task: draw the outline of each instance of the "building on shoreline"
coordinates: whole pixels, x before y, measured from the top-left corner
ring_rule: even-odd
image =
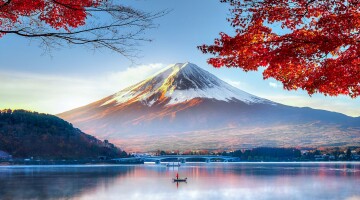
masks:
[[[0,150],[0,160],[5,160],[13,158],[12,157],[11,155],[10,155],[6,152]]]

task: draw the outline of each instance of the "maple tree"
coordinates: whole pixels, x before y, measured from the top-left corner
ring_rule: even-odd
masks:
[[[212,45],[204,45],[197,47],[204,53],[209,53],[215,55],[207,61],[215,67],[238,67],[246,71],[255,71],[262,67],[264,68],[263,75],[264,79],[273,78],[283,83],[284,88],[288,90],[295,90],[300,88],[307,91],[309,95],[319,92],[325,95],[337,96],[341,94],[350,96],[354,98],[360,95],[360,0],[232,0],[221,0],[222,3],[228,3],[231,7],[231,16],[228,20],[235,29],[235,35],[231,36],[222,32]],[[273,28],[278,26],[282,28]]]
[[[142,36],[144,30],[155,27],[153,23],[154,19],[166,14],[166,11],[154,13],[148,13],[133,9],[133,8],[116,4],[108,0],[0,0],[0,37],[8,34],[12,34],[33,39],[39,39],[42,46],[46,49],[65,44],[74,45],[83,45],[90,46],[94,48],[105,47],[120,53],[126,56],[130,56],[139,41],[150,41]]]

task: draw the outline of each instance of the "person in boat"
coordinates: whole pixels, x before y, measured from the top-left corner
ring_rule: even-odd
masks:
[[[176,179],[179,179],[179,176],[177,172],[176,177]]]

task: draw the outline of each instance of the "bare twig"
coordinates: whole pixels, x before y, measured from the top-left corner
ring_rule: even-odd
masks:
[[[39,40],[45,51],[55,46],[72,45],[84,45],[95,49],[102,48],[106,48],[119,53],[130,59],[134,54],[140,41],[152,41],[144,35],[145,31],[157,27],[154,20],[165,15],[171,11],[165,10],[154,13],[143,12],[126,6],[112,4],[111,2],[105,1],[99,5],[82,8],[76,5],[62,3],[56,0],[48,0],[54,3],[65,7],[65,9],[71,9],[75,10],[80,9],[84,10],[87,14],[86,24],[82,26],[65,30],[61,29],[59,30],[52,28],[40,19],[41,11],[36,11],[21,17],[21,23],[16,23],[11,26],[6,26],[6,18],[0,18],[0,35],[7,34],[12,34],[31,39]],[[17,14],[5,7],[11,4],[11,0],[6,0],[0,7],[0,14],[5,13],[11,15]]]

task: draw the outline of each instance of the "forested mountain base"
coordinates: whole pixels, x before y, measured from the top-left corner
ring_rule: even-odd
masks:
[[[13,158],[24,158],[28,157],[54,159],[77,158],[97,158],[101,156],[109,158],[116,157],[123,157],[127,155],[126,153],[107,141],[108,140],[102,141],[84,133],[80,130],[73,127],[73,125],[55,116],[47,114],[42,114],[35,112],[31,112],[23,110],[12,110],[9,109],[0,111],[0,150],[4,151],[12,155]]]

